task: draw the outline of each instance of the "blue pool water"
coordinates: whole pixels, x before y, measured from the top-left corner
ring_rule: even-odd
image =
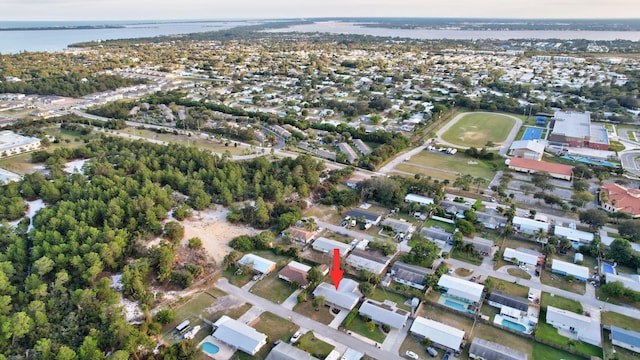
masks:
[[[524,332],[526,331],[526,327],[524,325],[520,324],[504,319],[502,321],[502,325],[506,327],[510,328],[517,331]]]
[[[542,130],[541,128],[537,128],[527,127],[524,132],[522,136],[521,140],[536,140],[541,138],[542,134]]]
[[[457,302],[456,302],[449,300],[445,300],[445,305],[464,311],[466,310],[466,306]]]
[[[613,266],[609,264],[603,263],[602,265],[602,269],[604,273],[611,274],[615,274],[615,272]]]
[[[210,355],[213,355],[219,352],[219,348],[218,346],[207,341],[205,341],[201,346],[204,352]]]

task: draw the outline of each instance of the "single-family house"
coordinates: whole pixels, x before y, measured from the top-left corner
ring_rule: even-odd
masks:
[[[551,177],[564,180],[571,181],[573,168],[572,166],[529,159],[513,157],[514,158],[507,159],[507,164],[510,169],[521,172],[529,173],[544,172],[548,173]]]
[[[410,329],[410,333],[421,338],[429,338],[434,346],[449,350],[458,351],[461,347],[464,338],[465,332],[459,329],[433,320],[418,316],[414,321]]]
[[[546,321],[547,323],[560,330],[568,331],[579,340],[585,342],[598,346],[601,346],[601,339],[600,322],[594,317],[578,314],[551,306],[547,306]]]
[[[485,228],[494,230],[503,227],[507,224],[507,218],[501,216],[488,214],[481,212],[475,212],[479,223],[481,223]]]
[[[421,232],[425,238],[433,242],[440,241],[445,243],[450,241],[453,237],[452,233],[446,232],[443,228],[437,227],[430,227],[428,228],[421,228]]]
[[[509,294],[494,290],[489,294],[488,299],[488,304],[494,307],[501,309],[506,306],[526,313],[528,311],[529,303],[528,299]]]
[[[254,254],[245,254],[237,263],[242,266],[247,266],[251,268],[254,272],[262,274],[268,274],[273,271],[276,267],[276,263],[272,261],[259,256]]]
[[[366,299],[359,308],[359,314],[369,317],[374,323],[387,325],[393,328],[399,329],[405,326],[410,313],[405,310],[397,308],[396,304],[386,300],[382,303],[370,299]]]
[[[476,236],[472,238],[467,237],[463,237],[462,241],[464,245],[471,244],[475,251],[485,256],[492,256],[497,251],[498,247],[493,241]]]
[[[416,228],[412,223],[402,220],[398,220],[390,218],[386,218],[388,219],[383,220],[381,224],[383,226],[387,226],[391,228],[394,233],[398,234],[409,234],[414,232]]]
[[[471,359],[484,360],[528,360],[528,354],[522,352],[512,348],[493,342],[482,339],[478,337],[474,337],[470,346],[469,352],[469,356]]]
[[[337,290],[333,284],[323,282],[313,292],[314,297],[324,296],[327,305],[341,309],[352,310],[357,304],[361,298],[361,294],[358,288],[358,283],[353,280],[345,278],[340,281],[340,284]]]
[[[358,351],[351,348],[348,348],[345,352],[340,359],[341,360],[359,360],[363,358],[364,354]]]
[[[422,206],[427,205],[434,204],[434,199],[432,198],[416,194],[407,194],[404,199],[405,203],[413,203],[413,202],[417,203]]]
[[[253,328],[241,322],[224,315],[219,320],[214,323],[214,331],[212,335],[215,339],[224,343],[234,348],[253,356],[267,343],[267,335],[264,334],[257,331]]]
[[[613,345],[621,347],[640,354],[640,333],[615,326],[611,326],[611,340]]]
[[[425,290],[425,284],[426,276],[430,274],[435,274],[434,270],[419,266],[404,263],[400,261],[396,261],[391,268],[391,275],[393,280],[399,283],[407,285],[421,290]]]
[[[382,215],[374,212],[368,211],[361,209],[358,208],[350,210],[346,215],[349,216],[353,219],[358,219],[363,218],[367,224],[378,225],[382,219]]]
[[[531,219],[523,217],[515,216],[512,221],[513,228],[517,231],[524,234],[533,235],[540,231],[547,233],[549,230],[549,224],[546,222]]]
[[[393,256],[385,256],[378,252],[373,252],[359,249],[355,249],[346,257],[346,263],[358,270],[366,270],[375,274],[383,274],[386,268],[390,262]]]
[[[307,287],[309,283],[307,279],[308,273],[311,267],[295,261],[291,261],[288,265],[283,268],[278,274],[278,277],[290,283],[296,283],[303,288]]]
[[[351,245],[340,242],[335,240],[329,239],[322,237],[317,238],[312,244],[312,248],[317,251],[325,253],[333,254],[334,249],[339,249],[341,258],[343,257],[352,249]]]
[[[516,140],[518,141],[513,141],[510,147],[510,155],[514,157],[534,160],[536,161],[540,161],[544,153],[546,142],[537,140]]]
[[[480,304],[483,295],[484,286],[480,284],[475,283],[459,278],[444,274],[441,277],[438,282],[439,288],[446,291],[444,295],[471,304]]]
[[[309,244],[315,237],[315,232],[309,231],[306,230],[301,228],[295,227],[289,227],[284,233],[283,231],[283,235],[288,232],[291,237],[294,241],[299,242],[305,244]]]
[[[505,248],[503,255],[503,259],[508,262],[513,262],[519,265],[522,265],[534,267],[540,264],[544,263],[544,255],[541,254],[534,250],[526,249],[520,249]]]
[[[555,225],[554,230],[554,235],[560,239],[565,238],[569,240],[573,243],[582,244],[587,244],[591,243],[594,239],[594,234],[590,232],[587,232],[575,229],[575,226],[571,227],[567,227]]]
[[[608,283],[617,281],[623,283],[624,287],[637,292],[640,292],[640,276],[636,275],[625,275],[613,273],[604,273],[605,282]]]
[[[280,341],[271,351],[264,360],[318,360],[307,352],[303,350],[297,348],[285,342]]]
[[[572,276],[581,281],[586,281],[589,277],[589,268],[579,265],[555,259],[553,259],[552,264],[552,272],[558,274],[566,276]]]

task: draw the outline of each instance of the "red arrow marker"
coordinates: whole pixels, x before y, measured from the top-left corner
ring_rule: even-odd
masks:
[[[337,291],[341,280],[343,276],[344,271],[340,269],[340,250],[336,248],[334,248],[334,261],[333,270],[330,271],[330,274],[334,283],[336,289]]]

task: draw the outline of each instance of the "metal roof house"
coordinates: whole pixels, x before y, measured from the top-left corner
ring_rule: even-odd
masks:
[[[467,238],[469,237],[462,237],[463,244],[472,244],[475,251],[485,256],[491,256],[495,253],[498,248],[493,241],[479,237]]]
[[[358,270],[366,270],[375,274],[382,274],[385,270],[393,257],[393,255],[391,256],[375,255],[377,254],[363,250],[355,249],[346,257],[346,262],[353,267]]]
[[[433,345],[446,349],[450,349],[456,351],[460,349],[465,333],[464,331],[442,323],[419,316],[414,321],[410,329],[410,333],[421,338],[428,338],[432,341]]]
[[[640,333],[633,331],[628,330],[614,326],[611,326],[611,336],[612,344],[629,350],[640,354]]]
[[[359,310],[359,314],[367,316],[375,323],[380,324],[385,324],[391,327],[399,329],[405,326],[410,312],[397,308],[395,303],[389,301],[385,301],[382,303],[377,302],[367,298],[362,304]]]
[[[506,261],[511,262],[515,259],[517,264],[522,264],[531,266],[535,266],[542,263],[544,260],[544,256],[541,254],[534,254],[527,251],[521,251],[517,249],[505,248],[503,255],[503,259]]]
[[[545,232],[549,232],[549,223],[522,217],[515,216],[512,221],[513,227],[519,231],[519,232],[527,234],[532,235],[541,230]]]
[[[212,335],[216,339],[232,347],[242,351],[250,355],[254,355],[267,343],[267,335],[260,333],[253,328],[241,322],[224,315],[219,320],[214,323],[215,330]]]
[[[528,360],[528,356],[527,354],[503,345],[476,337],[472,341],[469,351],[469,356],[471,359],[488,360]]]
[[[547,306],[546,322],[556,328],[570,331],[578,340],[592,344],[597,346],[601,346],[601,338],[600,323],[598,319],[578,314],[551,306]]]
[[[429,240],[434,241],[434,240],[447,242],[452,239],[452,234],[447,232],[443,229],[438,227],[431,227],[429,228],[423,228],[421,229],[421,233]]]
[[[337,291],[334,286],[335,285],[323,282],[313,292],[314,297],[324,296],[327,304],[331,306],[343,309],[352,310],[357,304],[361,297],[361,294],[358,288],[358,284],[356,281],[349,279],[341,279],[339,287]]]
[[[507,218],[505,217],[487,214],[482,212],[475,212],[479,222],[486,228],[491,229],[496,229],[500,227],[504,227],[507,223]]]
[[[569,276],[573,276],[579,280],[586,281],[589,277],[589,268],[583,266],[570,263],[555,259],[553,259],[552,264],[552,272],[562,275]]]
[[[559,238],[566,238],[572,242],[585,243],[591,243],[594,239],[594,234],[592,233],[579,230],[569,227],[557,226],[557,224],[554,228],[554,234]]]
[[[289,344],[285,342],[281,342],[275,346],[267,356],[264,360],[316,360],[318,359],[312,356],[308,353]]]
[[[388,219],[383,220],[381,224],[384,226],[389,226],[396,233],[412,233],[415,231],[415,227],[412,223],[405,221],[398,220],[390,218],[386,218]]]
[[[420,290],[424,290],[425,288],[424,282],[425,284],[426,275],[432,274],[436,271],[423,267],[407,264],[396,260],[391,269],[391,275],[394,281],[403,284],[416,288]]]
[[[382,215],[369,211],[364,210],[362,209],[356,208],[351,210],[346,214],[349,216],[353,219],[364,218],[367,224],[378,225],[379,223],[382,219]]]
[[[492,291],[488,297],[488,304],[494,307],[501,308],[505,306],[521,311],[526,312],[528,311],[529,303],[527,299],[516,296],[498,291]]]
[[[254,271],[263,274],[267,274],[276,269],[276,263],[272,261],[253,254],[245,254],[238,262],[239,265],[251,267]]]
[[[438,286],[446,291],[446,295],[468,303],[480,303],[483,294],[484,286],[479,284],[445,274],[439,279]]]
[[[407,194],[404,199],[405,203],[413,203],[413,202],[417,203],[422,206],[423,205],[427,205],[434,204],[434,199],[432,198],[419,195],[415,194]]]
[[[322,237],[320,237],[313,242],[312,245],[313,250],[319,251],[321,252],[333,254],[333,249],[337,248],[340,252],[340,256],[343,257],[352,249],[351,245],[340,242],[335,240],[329,239]]]

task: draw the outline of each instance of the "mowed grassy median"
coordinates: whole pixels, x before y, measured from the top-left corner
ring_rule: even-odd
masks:
[[[495,113],[469,113],[462,117],[445,132],[441,136],[443,140],[455,145],[475,147],[479,148],[484,147],[487,142],[491,141],[496,144],[500,144],[506,140],[507,136],[515,124],[514,120],[501,114]]]

